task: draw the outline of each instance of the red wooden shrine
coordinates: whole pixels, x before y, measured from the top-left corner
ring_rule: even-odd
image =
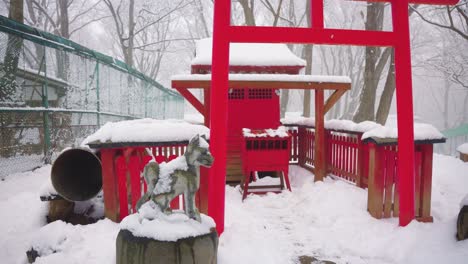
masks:
[[[260,137],[256,136],[249,136],[243,135],[242,146],[242,166],[244,178],[241,185],[242,191],[242,199],[245,199],[247,195],[251,193],[260,194],[264,194],[268,192],[279,192],[285,187],[291,192],[291,188],[288,174],[289,172],[289,163],[291,151],[291,134],[287,133],[286,137],[263,135],[266,134],[264,130],[257,130],[252,133],[254,134],[264,134]],[[255,173],[260,171],[275,171],[279,172],[280,184],[270,185],[251,186],[251,180],[255,181],[256,176]]]
[[[279,91],[272,86],[267,88],[257,88],[252,86],[253,79],[246,81],[243,87],[230,88],[227,94],[227,136],[226,143],[227,149],[226,182],[240,182],[243,178],[241,156],[242,128],[259,129],[277,128],[280,124],[280,102]],[[305,65],[305,61],[297,57],[284,45],[267,45],[263,44],[257,45],[234,44],[229,69],[230,74],[282,74],[297,75]],[[211,38],[198,41],[196,55],[191,67],[192,76],[211,74]],[[173,87],[186,97],[189,93],[187,88],[205,88],[205,107],[209,107],[208,102],[210,87],[194,83],[197,79],[194,77],[185,83],[173,81]],[[209,127],[209,111],[201,111],[205,118],[205,125]],[[276,56],[284,58],[272,59],[272,55],[266,51],[273,48],[272,53],[277,52]],[[187,99],[195,106],[197,104],[190,95]]]
[[[398,155],[400,163],[398,169],[400,177],[398,184],[400,195],[400,225],[405,226],[415,217],[414,191],[415,187],[414,172],[414,152],[413,115],[410,37],[408,11],[408,4],[418,4],[451,5],[456,4],[459,0],[370,0],[366,2],[391,2],[393,30],[389,32],[357,30],[329,29],[324,26],[324,0],[311,0],[311,28],[231,26],[231,0],[216,0],[214,4],[213,54],[212,75],[213,86],[218,88],[211,90],[210,101],[214,103],[210,105],[211,150],[217,161],[210,170],[209,199],[208,213],[216,220],[218,233],[222,233],[224,229],[224,218],[226,154],[227,122],[227,93],[229,85],[229,44],[233,42],[256,43],[292,43],[315,44],[378,46],[389,46],[395,49],[395,75],[398,121]],[[324,124],[317,123],[316,143],[324,144],[324,135],[319,134]],[[323,101],[323,94],[316,91],[316,101]],[[325,165],[323,157],[317,157],[320,168]]]

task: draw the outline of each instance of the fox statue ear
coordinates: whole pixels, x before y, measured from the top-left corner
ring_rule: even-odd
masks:
[[[192,152],[194,147],[198,147],[199,145],[200,139],[200,135],[198,134],[191,139],[187,148],[187,152]]]
[[[200,137],[204,139],[206,141],[207,140],[207,136],[204,134],[203,133]]]

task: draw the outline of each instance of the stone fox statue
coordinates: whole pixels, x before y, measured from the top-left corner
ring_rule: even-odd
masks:
[[[147,201],[151,199],[164,213],[169,214],[171,213],[170,203],[173,199],[181,194],[184,194],[184,203],[185,213],[187,216],[200,222],[201,220],[199,212],[195,205],[195,196],[200,184],[200,166],[211,167],[214,159],[210,153],[208,148],[209,146],[204,136],[197,135],[191,139],[186,151],[184,155],[173,160],[167,163],[163,163],[159,164],[154,161],[150,161],[145,167],[143,173],[147,186],[147,191],[136,204],[137,210]]]

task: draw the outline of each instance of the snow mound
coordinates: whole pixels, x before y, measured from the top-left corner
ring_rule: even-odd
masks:
[[[147,118],[143,119],[115,122],[108,122],[93,134],[89,136],[83,141],[82,145],[86,145],[91,143],[122,142],[164,142],[187,141],[197,134],[204,135],[209,139],[209,129],[202,125],[196,125],[180,120],[158,120]]]
[[[188,168],[188,164],[187,164],[185,156],[181,156],[177,158],[166,163],[166,162],[159,164],[160,173],[159,174],[159,178],[157,183],[153,191],[153,193],[157,195],[157,194],[168,193],[171,191],[172,179],[170,176],[175,170],[187,170]]]
[[[175,211],[175,213],[168,215],[161,213],[155,203],[151,201],[143,204],[138,213],[130,215],[123,219],[120,225],[120,229],[129,230],[134,236],[151,238],[161,241],[176,241],[184,238],[198,236],[210,233],[212,228],[216,226],[215,222],[211,217],[201,214],[201,223],[195,220],[191,219],[186,215],[180,211]]]
[[[267,66],[305,66],[306,62],[298,57],[284,44],[239,43],[230,43],[230,52],[229,61],[230,65]],[[196,56],[191,63],[193,65],[212,65],[212,38],[206,38],[197,41],[196,46]]]
[[[287,131],[287,127],[281,126],[276,129],[266,129],[258,131],[251,131],[253,130],[247,128],[243,128],[243,136],[246,137],[288,137],[289,135]]]
[[[340,120],[334,119],[332,120],[326,120],[324,123],[325,128],[332,130],[356,132],[363,133],[362,139],[375,137],[376,138],[398,138],[398,129],[394,126],[383,126],[377,123],[370,121],[364,121],[360,123],[356,123],[350,120]],[[444,137],[440,131],[430,124],[420,123],[414,123],[414,140],[424,140],[443,139]],[[315,126],[315,120],[312,118],[307,118],[300,116],[292,116],[281,119],[281,123],[285,125],[294,125]]]
[[[460,207],[467,206],[468,206],[468,194],[462,199],[464,200],[462,200],[460,205],[462,206]]]
[[[60,221],[56,221],[46,225],[39,229],[32,237],[29,249],[33,249],[38,252],[39,256],[34,263],[93,263],[115,263],[115,242],[118,231],[118,224],[106,219],[91,225],[74,225]]]
[[[457,151],[461,153],[468,154],[468,143],[465,143],[457,147]]]
[[[51,177],[47,177],[47,179],[45,183],[40,187],[39,192],[39,196],[42,197],[47,197],[60,195],[58,193],[53,186],[51,181]]]
[[[429,124],[415,123],[414,126],[414,140],[424,140],[443,139],[444,137],[440,131],[433,126]],[[362,139],[374,137],[379,138],[398,138],[398,129],[395,127],[383,127],[383,126],[371,130],[363,134]]]

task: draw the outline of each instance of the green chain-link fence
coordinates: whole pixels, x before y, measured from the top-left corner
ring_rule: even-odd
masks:
[[[106,122],[145,117],[162,119],[183,117],[183,98],[175,92],[168,89],[122,62],[79,45],[73,42],[10,20],[0,16],[0,178],[13,173],[29,170],[50,162],[56,154],[66,147],[78,145],[84,138]]]

